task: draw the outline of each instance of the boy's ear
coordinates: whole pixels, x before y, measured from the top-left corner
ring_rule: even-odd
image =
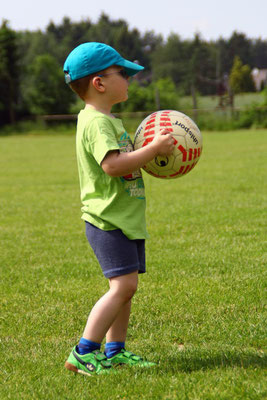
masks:
[[[92,80],[92,84],[96,90],[100,92],[104,92],[105,90],[105,88],[102,82],[101,77],[97,76],[95,76]]]

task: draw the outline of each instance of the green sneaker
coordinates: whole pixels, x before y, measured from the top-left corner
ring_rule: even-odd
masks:
[[[100,374],[105,373],[109,373],[113,369],[111,362],[107,360],[107,358],[104,353],[101,353],[98,349],[92,352],[84,355],[81,355],[77,352],[76,345],[72,350],[66,362],[65,363],[65,367],[69,370],[78,373],[91,376]]]
[[[113,357],[107,359],[109,360],[114,367],[127,364],[132,366],[147,367],[155,366],[157,364],[156,363],[143,360],[140,356],[136,355],[131,352],[124,350],[126,349],[121,349],[121,351],[113,356]]]

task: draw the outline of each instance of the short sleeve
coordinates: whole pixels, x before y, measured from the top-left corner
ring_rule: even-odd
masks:
[[[91,153],[99,165],[100,165],[107,153],[112,150],[118,150],[120,149],[117,138],[116,130],[111,122],[106,118],[104,117],[94,118],[86,128],[85,133],[85,144],[88,152]]]

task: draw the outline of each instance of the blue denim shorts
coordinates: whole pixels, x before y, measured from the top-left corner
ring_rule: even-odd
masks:
[[[103,273],[106,278],[110,278],[127,274],[137,271],[140,273],[146,273],[145,258],[145,240],[143,239],[131,240],[126,237],[120,229],[105,231],[98,228],[86,221],[86,236],[95,254],[102,269]]]

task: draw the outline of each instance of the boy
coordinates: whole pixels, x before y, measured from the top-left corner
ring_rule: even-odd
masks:
[[[132,298],[137,289],[138,273],[145,273],[145,240],[147,236],[145,221],[145,205],[144,186],[140,168],[157,155],[170,155],[174,147],[172,136],[165,129],[145,148],[134,151],[130,138],[123,127],[121,120],[114,118],[111,113],[111,109],[114,104],[127,100],[128,94],[129,77],[141,71],[143,67],[126,60],[113,48],[102,43],[90,42],[78,46],[68,56],[64,65],[65,80],[70,86],[85,102],[85,108],[79,113],[77,126],[76,147],[81,192],[82,210],[82,219],[85,220],[87,238],[96,255],[105,277],[109,279],[109,290],[94,306],[89,315],[85,329],[78,345],[74,347],[64,366],[69,370],[91,375],[110,372],[113,366],[124,364],[146,367],[155,364],[144,360],[139,356],[125,350],[125,343]],[[105,353],[100,352],[100,346],[106,335]]]

